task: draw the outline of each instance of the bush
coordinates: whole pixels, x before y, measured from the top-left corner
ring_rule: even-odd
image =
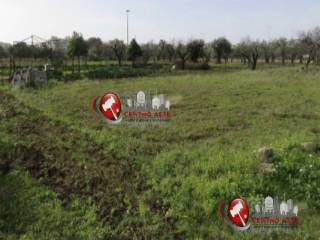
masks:
[[[115,68],[108,68],[95,70],[89,71],[87,72],[86,77],[89,79],[105,79],[120,78],[139,77],[143,76],[150,75],[156,72],[154,69],[148,69],[123,67],[122,68],[118,67],[113,67]]]
[[[189,62],[185,65],[185,69],[190,70],[208,70],[210,69],[210,65],[206,62],[193,63],[189,63]],[[182,64],[183,63],[179,60],[175,61],[176,70],[177,69],[181,70],[183,69]]]
[[[203,62],[194,64],[190,65],[187,65],[187,69],[194,70],[209,70],[210,68],[209,64],[206,62]]]
[[[52,70],[54,71],[48,71],[46,72],[47,74],[48,81],[50,79],[62,80],[63,78],[63,72],[59,71],[58,71]]]
[[[81,75],[77,73],[67,73],[66,75],[65,73],[63,77],[64,81],[72,81],[81,79]]]
[[[279,156],[275,165],[276,170],[274,174],[271,175],[269,180],[265,182],[269,182],[268,187],[276,186],[276,191],[281,195],[285,194],[290,197],[296,198],[299,200],[304,201],[308,204],[310,208],[320,209],[320,199],[319,201],[320,189],[319,185],[320,183],[320,169],[319,154],[309,154],[303,151],[298,147],[295,146],[286,150]]]

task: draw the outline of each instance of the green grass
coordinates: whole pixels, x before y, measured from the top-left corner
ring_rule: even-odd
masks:
[[[302,71],[301,66],[271,67],[259,67],[257,71],[250,71],[239,65],[230,66],[214,66],[211,71],[180,74],[173,76],[160,76],[100,81],[84,80],[69,83],[51,82],[49,88],[40,90],[11,90],[7,87],[2,87],[2,91],[15,97],[10,102],[14,101],[23,119],[19,115],[8,117],[10,109],[7,109],[7,120],[1,128],[6,137],[24,146],[35,140],[44,144],[38,151],[45,155],[45,160],[50,158],[50,154],[56,155],[55,159],[57,171],[78,171],[67,164],[61,167],[61,162],[68,161],[62,154],[52,153],[51,144],[54,151],[67,146],[63,151],[67,154],[72,154],[70,161],[92,168],[84,178],[84,182],[96,180],[95,171],[101,168],[100,181],[107,184],[108,180],[120,185],[120,190],[112,189],[112,185],[106,190],[97,182],[97,188],[89,184],[87,192],[76,192],[78,197],[86,198],[92,193],[101,214],[101,221],[111,226],[111,235],[120,238],[177,238],[224,239],[253,238],[249,235],[238,235],[221,225],[214,213],[218,200],[239,196],[252,200],[270,195],[289,198],[299,201],[301,221],[299,228],[291,234],[284,236],[276,235],[272,238],[285,239],[316,239],[320,237],[318,218],[319,214],[319,204],[320,168],[319,164],[320,156],[316,154],[311,157],[298,148],[301,143],[310,141],[319,142],[320,130],[319,122],[320,118],[320,68],[314,67],[307,71]],[[94,120],[89,110],[89,100],[91,96],[100,96],[108,91],[120,93],[141,90],[156,90],[167,95],[173,104],[171,122],[166,126],[126,127],[122,125],[111,127],[107,127]],[[263,146],[269,146],[275,149],[277,156],[277,172],[271,176],[261,175],[258,171],[259,161],[253,152]],[[107,176],[103,172],[110,168],[103,159],[104,155],[116,160],[114,168],[128,167],[123,176],[128,174],[131,184],[125,183],[127,179],[114,175]],[[46,135],[42,136],[39,130],[33,136],[31,131],[25,131],[25,124],[29,127],[39,125]],[[115,202],[115,199],[104,197],[109,195],[116,196],[121,206],[105,207]],[[48,175],[48,185],[52,187],[60,183],[50,184],[53,177]],[[254,238],[269,238],[270,236],[259,235]],[[55,129],[65,125],[63,132]],[[99,154],[91,154],[93,148]],[[76,188],[76,182],[69,185]],[[13,131],[17,126],[20,131]],[[298,172],[302,167],[304,172]],[[63,183],[67,177],[62,177]],[[41,118],[40,123],[35,120]]]
[[[6,161],[9,155],[14,155],[15,146],[5,141],[3,134],[0,143],[0,150],[1,168],[0,179],[0,239],[41,239],[45,240],[62,239],[105,239],[108,234],[108,227],[99,222],[97,214],[97,209],[93,202],[89,198],[85,201],[74,197],[66,204],[59,199],[57,194],[43,184],[41,178],[37,181],[26,171],[18,165],[16,165],[12,162]],[[3,163],[10,164],[10,171],[8,167],[4,168]]]
[[[85,203],[78,200],[74,199],[68,208],[64,207],[53,192],[35,182],[28,174],[21,170],[13,170],[8,175],[0,177],[1,198],[2,202],[0,209],[0,214],[1,218],[0,225],[0,239],[46,239],[50,240],[55,239],[81,239],[85,240],[90,239],[106,239],[108,228],[104,226],[97,220],[96,213],[96,208],[90,206],[91,203]]]

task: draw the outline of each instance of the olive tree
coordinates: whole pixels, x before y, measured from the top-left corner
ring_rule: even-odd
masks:
[[[189,56],[189,52],[186,45],[182,42],[178,42],[178,43],[175,48],[175,51],[179,60],[181,61],[181,68],[184,69],[185,69],[186,62]]]
[[[227,62],[232,50],[232,46],[230,42],[224,37],[221,37],[213,41],[212,46],[212,47],[214,51],[214,55],[218,64],[221,64],[221,60],[222,58]]]
[[[128,59],[132,61],[132,65],[134,65],[138,58],[142,56],[142,50],[140,46],[135,39],[132,39],[132,40],[128,48]]]
[[[92,37],[87,40],[88,46],[88,54],[89,58],[94,59],[101,59],[103,50],[103,43],[101,39],[96,37]]]
[[[281,59],[282,64],[285,64],[288,52],[288,40],[285,38],[279,38],[276,42],[276,43],[278,50],[279,55]]]
[[[108,45],[109,45],[112,50],[112,52],[114,56],[117,60],[118,61],[118,65],[120,66],[122,65],[122,61],[125,57],[126,53],[126,47],[125,43],[121,40],[117,39],[113,39],[115,40],[110,41]]]
[[[192,62],[197,63],[199,58],[203,58],[204,56],[204,50],[205,44],[203,40],[199,39],[197,40],[192,40],[187,43],[187,49],[189,57]]]
[[[67,54],[72,60],[72,64],[73,74],[74,72],[74,59],[77,58],[78,62],[78,73],[80,76],[80,58],[83,57],[87,56],[88,52],[88,48],[87,44],[82,35],[82,34],[75,32],[74,31],[73,35],[69,41],[69,42],[66,52],[67,50]]]
[[[261,53],[260,43],[257,41],[253,41],[249,38],[243,40],[238,44],[237,49],[239,55],[247,61],[249,67],[253,70],[255,70],[257,65],[258,60]]]
[[[3,58],[7,57],[7,52],[4,47],[0,45],[0,59]]]
[[[299,37],[300,43],[302,44],[303,50],[307,56],[306,67],[307,69],[312,60],[315,60],[319,51],[320,47],[320,28],[316,28],[310,31],[301,33]]]
[[[159,61],[160,60],[165,60],[167,56],[166,47],[167,44],[165,40],[161,39],[158,44],[157,49],[157,53]]]
[[[288,56],[290,60],[291,64],[294,64],[296,59],[297,59],[299,54],[299,50],[298,43],[300,42],[295,39],[290,39],[288,42],[287,50]]]
[[[142,52],[142,58],[145,64],[146,64],[151,60],[153,60],[154,65],[155,64],[157,60],[158,54],[158,45],[153,43],[152,41],[147,43],[141,46]]]
[[[271,59],[273,55],[273,51],[271,43],[264,40],[264,41],[261,42],[261,54],[265,61],[265,63],[270,63],[270,59]]]
[[[20,42],[18,43],[13,45],[9,50],[13,57],[22,58],[29,58],[33,57],[33,52],[30,46],[29,46],[24,42]]]
[[[176,55],[175,48],[174,49],[174,44],[171,43],[167,43],[165,48],[167,56],[169,61],[172,62],[174,59]]]

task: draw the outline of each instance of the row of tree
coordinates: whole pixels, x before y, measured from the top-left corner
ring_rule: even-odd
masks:
[[[216,63],[226,63],[235,59],[239,59],[253,70],[255,70],[259,59],[263,59],[265,63],[274,63],[279,60],[283,65],[287,62],[294,63],[297,61],[300,63],[305,63],[307,67],[312,61],[316,63],[320,63],[320,28],[316,27],[310,31],[300,33],[297,39],[291,39],[281,38],[270,41],[255,41],[248,38],[242,40],[239,44],[233,45],[224,37],[219,38],[210,43],[206,43],[200,39],[196,39],[186,42],[167,42],[161,39],[158,43],[150,42],[139,45],[134,38],[128,47],[122,40],[116,39],[105,43],[99,38],[94,37],[85,40],[81,34],[74,32],[72,36],[65,40],[68,44],[62,45],[60,40],[52,38],[50,44],[44,43],[40,46],[30,46],[23,42],[18,43],[12,46],[7,50],[0,46],[0,58],[9,57],[13,59],[20,58],[47,58],[53,63],[60,62],[67,58],[72,60],[73,66],[76,58],[78,62],[78,70],[80,73],[80,58],[88,58],[94,60],[104,60],[102,59],[116,60],[120,66],[124,60],[130,60],[133,64],[140,62],[146,64],[151,61],[154,63],[159,62],[166,62],[179,63],[182,69],[184,69],[187,61],[194,63],[208,63],[211,59],[215,59]]]

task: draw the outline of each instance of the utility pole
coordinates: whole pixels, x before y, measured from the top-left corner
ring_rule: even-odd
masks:
[[[130,10],[127,9],[126,11],[127,17],[127,47],[129,44],[129,14]]]

